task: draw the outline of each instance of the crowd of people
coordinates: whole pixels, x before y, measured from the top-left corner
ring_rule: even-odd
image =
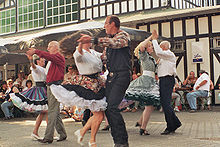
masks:
[[[104,118],[106,123],[102,130],[107,130],[111,129],[111,134],[113,138],[115,147],[129,147],[128,135],[123,117],[120,112],[126,112],[130,110],[133,112],[137,111],[139,105],[144,108],[143,112],[135,126],[140,128],[139,135],[150,135],[146,128],[151,115],[155,108],[161,107],[164,113],[167,125],[161,135],[173,134],[182,125],[175,112],[179,112],[182,105],[188,102],[191,113],[197,111],[197,102],[198,98],[207,100],[208,110],[210,106],[209,92],[213,89],[213,85],[207,72],[203,70],[199,71],[200,76],[196,79],[195,74],[192,70],[189,75],[183,83],[178,82],[176,71],[176,56],[170,50],[171,46],[169,41],[157,42],[158,36],[157,32],[154,30],[151,35],[137,46],[134,51],[135,55],[140,62],[142,72],[137,74],[132,75],[131,60],[130,38],[129,34],[120,29],[120,21],[117,16],[113,15],[106,18],[104,27],[106,31],[107,37],[98,38],[90,32],[85,30],[77,32],[64,38],[60,41],[51,41],[48,45],[47,51],[42,51],[31,47],[27,52],[27,56],[30,62],[31,68],[31,76],[26,75],[25,79],[20,72],[16,81],[8,80],[7,82],[3,81],[0,91],[1,109],[3,112],[6,120],[14,118],[12,111],[13,105],[22,110],[27,112],[38,113],[35,126],[31,136],[42,143],[51,143],[55,140],[59,141],[63,141],[67,139],[67,134],[60,115],[60,102],[64,107],[66,112],[77,121],[82,121],[83,127],[74,133],[78,144],[83,146],[82,142],[85,134],[89,130],[91,130],[91,137],[87,144],[91,147],[96,147],[96,135]],[[44,137],[40,138],[38,130],[44,117],[46,117],[47,125]],[[67,72],[65,75],[65,57],[74,57],[75,64],[67,67]],[[95,51],[93,44],[103,48],[103,53]],[[178,90],[183,86],[187,89],[182,95]],[[158,58],[157,62],[151,54],[154,50]],[[58,138],[54,137],[54,133],[55,129],[60,136]],[[49,61],[45,68],[45,60]],[[171,104],[172,100],[174,101],[172,106]]]

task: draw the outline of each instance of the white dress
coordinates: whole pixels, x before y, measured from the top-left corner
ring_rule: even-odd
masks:
[[[107,105],[105,95],[104,97],[105,92],[104,85],[105,81],[100,77],[99,73],[101,72],[102,68],[101,54],[90,48],[90,52],[87,51],[83,49],[83,55],[82,55],[76,50],[73,55],[76,65],[80,75],[74,75],[73,85],[68,84],[64,85],[57,85],[53,84],[50,86],[51,90],[51,91],[57,100],[67,106],[76,106],[79,108],[85,109],[89,109],[92,111],[103,111],[106,109]]]

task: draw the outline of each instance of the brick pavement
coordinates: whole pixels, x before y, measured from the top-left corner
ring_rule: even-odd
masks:
[[[130,147],[190,147],[203,147],[205,146],[216,147],[220,146],[220,116],[219,118],[220,111],[206,111],[194,113],[183,112],[177,113],[182,123],[182,127],[178,129],[174,135],[163,136],[159,134],[165,129],[166,124],[164,120],[164,114],[157,111],[153,112],[149,123],[147,129],[151,136],[139,136],[139,129],[134,126],[136,122],[141,114],[141,111],[133,113],[129,112],[123,114],[126,124],[129,136]],[[31,140],[30,134],[31,134],[34,124],[34,118],[25,118],[21,119],[16,119],[8,121],[4,121],[0,120],[0,147],[38,147],[42,145],[36,141]],[[78,147],[76,139],[73,135],[74,131],[81,127],[81,123],[75,122],[71,119],[64,119],[64,121],[68,136],[68,140],[61,142],[54,142],[48,146],[53,147]],[[98,147],[112,147],[113,143],[112,138],[109,132],[100,131],[97,135],[97,143]],[[44,121],[39,131],[39,135],[43,136],[45,130],[46,124]],[[87,133],[84,138],[85,147],[87,147],[87,143],[89,139],[89,133]],[[105,125],[103,121],[101,128]]]

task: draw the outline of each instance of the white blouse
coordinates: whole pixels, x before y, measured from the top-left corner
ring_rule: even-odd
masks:
[[[31,68],[33,67],[29,68],[32,70],[32,76],[34,81],[37,82],[42,82],[46,81],[46,69],[38,65],[36,65],[36,69]]]
[[[102,70],[102,64],[101,57],[102,53],[100,53],[92,49],[90,49],[90,52],[89,52],[84,49],[82,49],[83,54],[80,54],[78,50],[75,51],[73,55],[75,62],[76,65],[79,72],[79,74],[84,75],[90,75],[95,73],[103,71]]]

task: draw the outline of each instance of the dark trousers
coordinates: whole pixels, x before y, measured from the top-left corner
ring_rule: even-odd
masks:
[[[91,115],[91,113],[90,109],[85,109],[83,116],[83,121],[87,122]]]
[[[173,131],[181,125],[181,123],[178,118],[175,114],[175,113],[171,105],[171,101],[173,88],[175,84],[175,80],[173,76],[167,76],[159,78],[159,82],[161,102],[162,107],[165,115],[165,119],[167,123],[167,127],[166,129],[170,131]]]
[[[111,134],[113,138],[115,144],[127,144],[128,142],[128,135],[126,129],[124,120],[122,116],[118,107],[122,100],[125,94],[125,92],[129,85],[130,81],[130,72],[126,71],[127,72],[121,72],[113,73],[112,77],[108,75],[106,83],[106,94],[107,102],[108,104],[107,109],[105,112],[107,118],[110,126],[111,128]]]

